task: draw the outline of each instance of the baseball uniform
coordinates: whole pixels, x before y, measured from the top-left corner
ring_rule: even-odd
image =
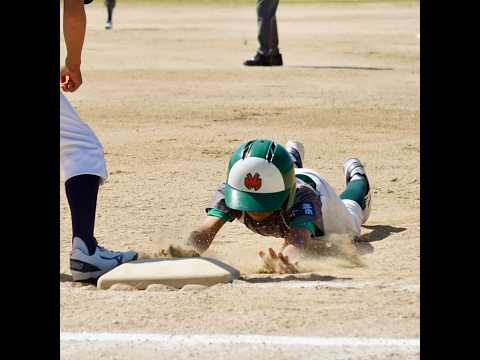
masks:
[[[230,222],[236,219],[247,226],[250,230],[261,235],[285,238],[289,229],[293,227],[303,227],[309,230],[313,237],[319,237],[330,233],[347,234],[354,236],[360,236],[360,227],[364,220],[363,211],[358,203],[349,199],[340,199],[332,188],[324,178],[313,170],[302,168],[296,168],[296,190],[293,205],[288,211],[278,210],[266,219],[259,221],[254,220],[245,212],[228,208],[225,201],[224,192],[225,183],[222,183],[213,196],[206,210],[208,215],[218,217]]]

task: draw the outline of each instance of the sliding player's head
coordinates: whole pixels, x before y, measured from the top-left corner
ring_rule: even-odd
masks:
[[[288,210],[293,204],[296,186],[296,181],[293,163],[289,154],[283,146],[271,140],[252,140],[239,146],[232,155],[229,162],[225,190],[225,200],[228,207],[237,210],[256,213],[270,213],[281,209]]]

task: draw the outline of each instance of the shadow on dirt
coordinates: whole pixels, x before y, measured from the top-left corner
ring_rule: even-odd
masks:
[[[71,275],[63,273],[61,273],[60,276],[60,282],[73,282],[73,279]]]
[[[60,273],[60,282],[74,282],[72,276],[68,274],[62,273]],[[85,281],[77,281],[76,284],[78,284],[80,286],[92,285],[96,285],[97,284],[96,280],[87,280]]]
[[[362,240],[362,241],[354,243],[355,247],[357,250],[359,255],[362,255],[371,253],[374,251],[374,247],[368,242],[364,240]]]
[[[303,65],[305,66],[299,65],[298,65],[287,66],[290,68],[294,68],[315,69],[334,69],[339,70],[337,69],[344,70],[368,70],[379,71],[390,70],[394,70],[394,68],[384,67],[367,67],[347,66],[311,66]]]
[[[254,277],[240,278],[244,281],[250,283],[272,283],[290,281],[329,281],[348,280],[352,280],[352,278],[343,277],[345,278],[330,276],[329,275],[325,276],[316,274],[310,274],[306,276],[304,275],[291,275],[279,277],[267,276],[258,277]]]
[[[393,233],[398,233],[402,232],[407,229],[403,227],[396,227],[388,225],[363,225],[364,228],[373,230],[370,233],[362,235],[360,244],[364,243],[363,244],[382,240],[386,238]]]

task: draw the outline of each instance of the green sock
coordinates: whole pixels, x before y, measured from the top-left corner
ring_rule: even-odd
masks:
[[[344,199],[348,199],[352,200],[356,202],[360,205],[362,209],[365,209],[365,196],[368,190],[368,184],[366,179],[363,178],[359,180],[354,180],[350,181],[345,190],[341,193],[339,197],[343,200]]]

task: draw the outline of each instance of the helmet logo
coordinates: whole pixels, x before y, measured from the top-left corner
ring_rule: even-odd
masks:
[[[244,183],[247,189],[249,189],[249,190],[253,188],[256,192],[257,191],[261,188],[262,184],[262,179],[261,179],[259,174],[258,173],[254,173],[253,177],[251,173],[248,173],[244,180]]]

